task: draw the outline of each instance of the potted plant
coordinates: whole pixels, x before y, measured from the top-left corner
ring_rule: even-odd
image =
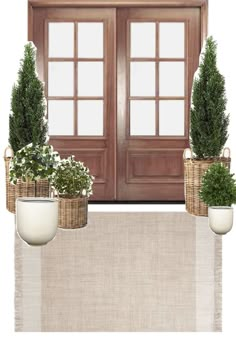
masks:
[[[18,78],[12,89],[11,106],[11,111],[9,117],[9,141],[10,147],[6,148],[4,156],[6,173],[6,195],[7,193],[6,203],[7,209],[11,212],[15,212],[15,186],[10,183],[9,176],[9,168],[12,157],[18,150],[31,143],[34,145],[45,145],[47,138],[47,120],[45,119],[46,113],[46,102],[44,94],[44,84],[39,79],[36,70],[36,49],[33,43],[31,41],[25,45],[24,52],[24,57],[20,63],[20,68],[18,72]],[[11,149],[10,153],[6,153]]]
[[[202,178],[202,183],[201,188],[199,194],[202,201],[208,205],[209,213],[208,211],[209,220],[209,224],[212,230],[216,233],[221,235],[226,233],[230,231],[232,227],[233,223],[233,211],[232,204],[236,203],[236,181],[233,174],[231,174],[228,168],[221,163],[213,163],[208,169],[205,173]]]
[[[82,162],[75,161],[74,156],[71,156],[66,159],[62,159],[57,166],[51,178],[51,185],[58,195],[59,201],[59,228],[72,229],[84,227],[87,223],[88,198],[92,193],[92,188],[94,177],[90,175],[89,170]]]
[[[191,153],[190,158],[186,158],[186,149],[184,155],[185,198],[187,211],[195,215],[207,216],[208,211],[207,206],[199,197],[199,191],[201,187],[201,178],[210,165],[216,162],[223,162],[226,166],[230,167],[230,156],[225,156],[225,152],[221,155],[224,146],[227,140],[228,136],[229,115],[226,114],[226,103],[225,82],[224,78],[220,73],[217,67],[217,55],[216,51],[217,47],[216,43],[211,36],[206,41],[205,49],[202,55],[198,76],[194,79],[192,95],[192,104],[190,122],[190,133]]]
[[[16,186],[16,190],[15,197],[49,197],[49,179],[54,171],[57,164],[60,158],[58,153],[54,151],[52,146],[48,145],[38,145],[28,144],[28,145],[18,151],[17,151],[10,164],[10,170],[9,174],[10,182]]]

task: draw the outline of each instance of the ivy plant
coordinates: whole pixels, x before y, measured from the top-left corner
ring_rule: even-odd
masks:
[[[10,164],[10,170],[9,174],[10,180],[13,184],[16,184],[19,177],[23,182],[30,181],[36,181],[40,179],[50,179],[50,178],[56,167],[56,166],[60,159],[58,152],[54,151],[52,146],[48,145],[35,145],[35,146],[31,143],[16,152],[16,153]]]
[[[205,173],[202,178],[202,183],[201,188],[199,193],[201,200],[209,206],[230,206],[236,202],[236,181],[233,174],[231,174],[229,169],[221,163],[213,163],[208,169]]]
[[[85,197],[85,196],[89,197],[92,193],[92,188],[94,177],[90,175],[89,169],[85,166],[83,162],[76,161],[73,155],[66,159],[62,159],[58,164],[53,174],[52,173],[51,183],[52,187],[56,190],[60,197],[68,198]]]

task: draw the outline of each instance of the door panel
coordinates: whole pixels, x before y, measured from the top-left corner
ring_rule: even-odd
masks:
[[[198,59],[200,51],[200,9],[141,9],[136,8],[132,9],[119,9],[117,19],[117,104],[117,147],[118,161],[117,200],[171,200],[184,201],[184,186],[182,152],[190,144],[188,139],[190,100],[193,75],[198,65]]]
[[[173,178],[176,179],[176,177],[181,178],[183,172],[182,161],[182,152],[180,149],[179,151],[175,149],[166,151],[156,149],[156,150],[145,149],[145,151],[136,149],[128,151],[127,156],[127,177],[128,183],[156,183],[156,178],[160,179],[163,178],[163,183],[168,182],[173,182]]]
[[[76,159],[84,162],[89,168],[95,179],[93,200],[116,200],[116,160],[115,156],[116,140],[116,70],[115,63],[116,27],[115,29],[116,9],[110,9],[49,8],[44,9],[34,9],[34,17],[33,40],[38,49],[37,58],[40,78],[45,82],[45,91],[48,104],[49,142],[64,157],[74,154]]]

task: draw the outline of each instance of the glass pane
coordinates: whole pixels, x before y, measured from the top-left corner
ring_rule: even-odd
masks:
[[[156,129],[155,118],[155,102],[154,100],[150,101],[138,100],[132,100],[130,103],[130,134],[131,136],[142,135],[147,136],[151,135],[152,136],[156,134],[155,129]]]
[[[130,49],[131,53],[131,57],[147,58],[151,57],[152,58],[156,56],[156,27],[155,23],[131,23],[131,47]]]
[[[130,65],[130,95],[133,96],[155,96],[155,63],[151,62],[132,62]]]
[[[52,58],[57,57],[69,58],[74,57],[74,24],[72,23],[49,23],[49,46],[48,48],[49,52],[48,56]]]
[[[103,63],[101,62],[79,62],[78,65],[78,95],[81,96],[103,96]]]
[[[101,136],[103,135],[103,101],[101,100],[79,100],[78,103],[78,135]]]
[[[49,135],[73,135],[74,133],[74,102],[69,100],[60,100],[62,101],[56,100],[49,100],[48,103],[48,115],[49,131]]]
[[[159,103],[159,135],[174,136],[183,136],[184,134],[184,118],[185,114],[184,111],[185,107],[185,103],[184,100],[170,100],[162,101],[162,99]]]
[[[184,58],[185,54],[185,24],[180,22],[181,23],[176,23],[172,22],[174,23],[160,23],[159,29],[160,43],[160,57],[163,58]]]
[[[71,62],[49,62],[48,67],[48,95],[51,96],[73,96],[74,94],[74,64]]]
[[[94,23],[91,22],[87,23],[79,23],[78,26],[78,57],[81,58],[103,58],[103,23]]]
[[[184,62],[160,62],[159,67],[159,95],[162,96],[178,96],[182,97],[184,96],[185,88],[185,74],[184,72],[185,66]]]

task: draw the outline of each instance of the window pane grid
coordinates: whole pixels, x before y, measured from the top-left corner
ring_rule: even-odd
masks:
[[[105,87],[105,79],[106,61],[104,56],[105,50],[105,40],[104,21],[67,21],[62,23],[58,21],[48,22],[48,38],[46,74],[47,80],[46,95],[48,102],[48,110],[49,128],[49,132],[51,136],[78,136],[82,138],[88,136],[96,136],[101,139],[104,135]],[[102,65],[102,69],[98,77],[99,84],[95,91],[89,89],[89,85],[93,89],[92,74],[89,80],[90,84],[85,85],[87,79],[84,74],[83,69],[85,64],[89,67],[90,63],[95,71],[97,65]],[[88,51],[88,41],[86,40],[88,32],[90,26],[90,40],[91,45]],[[65,39],[65,49],[58,38],[58,35]],[[100,41],[99,46],[97,40],[91,40],[99,33]],[[97,121],[93,122],[93,114],[90,112],[96,112],[96,108],[98,117],[94,117]],[[66,115],[65,107],[69,107],[68,114],[68,118]],[[96,33],[91,31],[92,27],[96,28]],[[81,123],[80,125],[79,106],[81,113]],[[86,119],[90,122],[86,129]],[[79,37],[82,33],[83,37],[83,42]],[[79,82],[81,76],[84,83]],[[90,128],[95,126],[98,128],[92,129]],[[61,32],[65,30],[65,34]],[[58,121],[58,128],[56,125]]]
[[[132,42],[132,24],[143,24],[143,22],[129,22],[129,43],[130,43],[128,52],[127,63],[129,81],[128,88],[128,110],[130,119],[129,120],[129,133],[130,137],[139,135],[153,138],[153,131],[149,134],[145,133],[141,135],[140,121],[140,116],[137,122],[138,124],[137,131],[135,131],[134,124],[134,117],[131,117],[131,111],[130,107],[136,102],[155,101],[156,132],[154,137],[162,138],[165,136],[173,137],[174,136],[184,136],[185,134],[183,127],[176,129],[177,134],[175,135],[172,130],[168,135],[167,130],[160,127],[161,121],[159,116],[160,112],[166,112],[162,109],[163,106],[161,102],[170,102],[173,107],[175,102],[183,102],[183,107],[185,107],[187,100],[186,73],[186,67],[187,63],[186,54],[186,25],[184,21],[176,22],[168,22],[150,21],[149,23],[155,23],[155,55],[145,55],[145,52],[140,55],[133,55]],[[131,82],[133,72],[130,70],[134,62],[139,63],[155,63],[155,95],[134,95],[134,86]],[[168,33],[168,26],[170,23],[170,28],[176,26],[183,34],[183,39],[180,38],[182,46],[176,56],[171,54],[165,56],[161,55],[162,47],[161,49],[160,29],[161,25]],[[170,68],[174,76],[174,72],[177,80],[180,78],[181,82],[176,81],[175,87],[170,87],[168,92],[168,84],[163,87],[165,76],[168,77],[168,63],[170,63]],[[183,122],[185,122],[185,109],[181,108],[180,113],[183,113]],[[181,74],[177,72],[173,70],[181,68]],[[145,127],[145,118],[143,124]],[[138,130],[140,134],[136,134]],[[171,75],[170,74],[168,78],[169,80]],[[184,66],[177,66],[182,64]],[[168,50],[165,51],[168,54]]]

